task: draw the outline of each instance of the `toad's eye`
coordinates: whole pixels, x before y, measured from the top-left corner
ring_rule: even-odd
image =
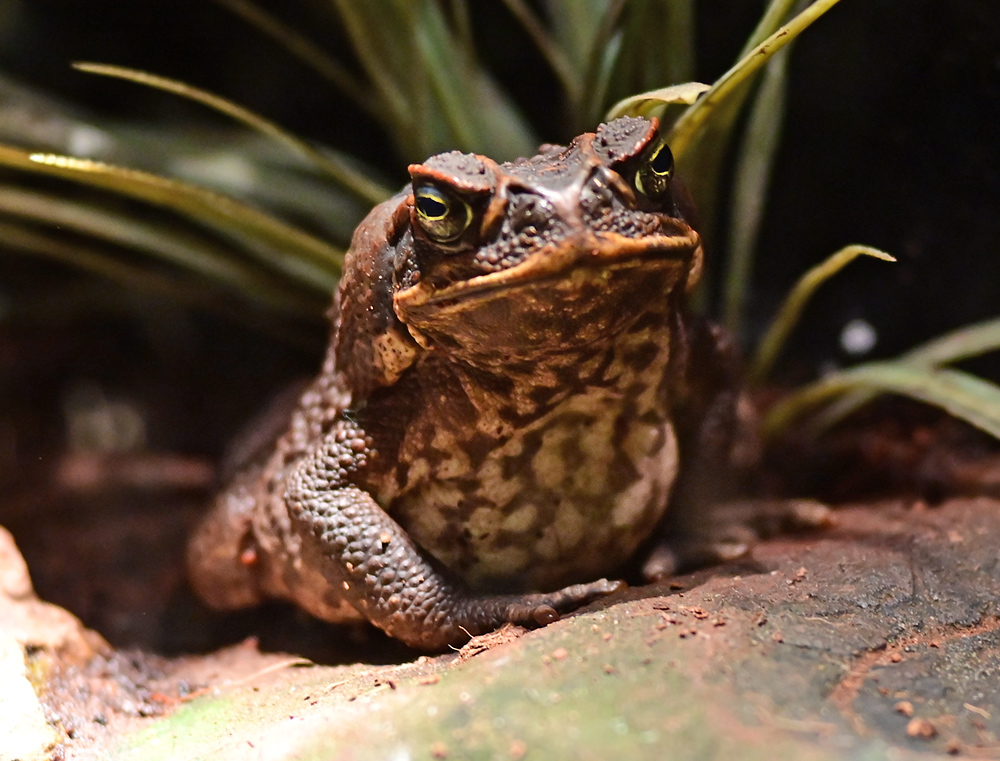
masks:
[[[462,235],[472,222],[472,210],[468,203],[432,185],[422,185],[414,188],[414,195],[417,219],[421,227],[432,240],[441,243],[452,242]]]
[[[674,161],[672,153],[668,145],[661,140],[657,142],[645,156],[642,163],[636,173],[635,180],[635,188],[651,200],[659,200],[667,194],[674,168]]]

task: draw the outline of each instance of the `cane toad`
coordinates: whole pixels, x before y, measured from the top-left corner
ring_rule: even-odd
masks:
[[[208,603],[226,609],[284,597],[329,622],[362,618],[416,647],[438,649],[509,622],[540,624],[621,586],[599,577],[615,573],[640,547],[655,545],[680,466],[689,457],[685,432],[720,396],[699,380],[715,362],[714,348],[693,348],[684,297],[699,278],[703,255],[699,235],[685,220],[685,200],[673,176],[673,159],[653,120],[622,117],[577,138],[567,147],[545,146],[537,156],[501,164],[480,155],[446,152],[409,168],[411,184],[372,211],[356,230],[333,311],[333,335],[321,374],[304,393],[268,459],[249,465],[220,496],[189,546],[189,568],[195,588]]]

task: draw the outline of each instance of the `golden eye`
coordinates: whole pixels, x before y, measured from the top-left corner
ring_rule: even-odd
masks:
[[[660,139],[647,154],[637,172],[635,178],[635,187],[641,193],[652,200],[660,200],[668,191],[674,168],[674,159],[669,146]]]
[[[427,235],[436,242],[445,243],[453,241],[462,235],[472,222],[472,208],[461,199],[453,196],[432,185],[422,185],[413,189],[418,222]]]

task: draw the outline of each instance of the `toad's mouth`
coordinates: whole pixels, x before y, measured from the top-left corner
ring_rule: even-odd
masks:
[[[688,284],[692,286],[700,274],[702,254],[700,237],[696,231],[681,220],[670,218],[664,222],[665,232],[636,238],[608,231],[595,232],[589,231],[540,248],[515,265],[505,270],[476,276],[438,289],[424,281],[396,294],[397,307],[411,309],[486,296],[496,291],[514,291],[522,287],[535,286],[541,281],[563,278],[569,273],[580,270],[607,271],[647,267],[656,261],[689,272]]]

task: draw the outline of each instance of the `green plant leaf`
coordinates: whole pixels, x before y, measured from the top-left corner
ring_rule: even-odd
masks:
[[[588,72],[588,86],[600,100],[593,103],[588,115],[594,118],[608,98],[621,99],[634,93],[653,90],[667,84],[688,82],[695,74],[694,0],[634,0],[629,2],[622,13],[616,36],[620,41],[620,49],[613,62],[601,62],[602,68],[609,67],[608,71],[597,70],[607,81],[606,85],[595,75],[593,61]],[[599,42],[598,52],[608,45],[610,34]]]
[[[994,319],[961,328],[931,341],[904,354],[892,362],[916,368],[934,369],[946,364],[960,361],[994,351],[1000,350],[1000,319]],[[815,414],[810,427],[818,433],[831,427],[877,397],[877,392],[866,390],[856,390],[845,394]]]
[[[524,0],[503,0],[504,4],[525,30],[558,78],[570,102],[578,103],[582,95],[584,67],[576,60],[570,58],[570,53],[577,53],[577,59],[581,48],[586,49],[593,36],[594,18],[599,18],[606,0],[591,2],[587,8],[582,8],[587,2],[578,2],[574,13],[565,13],[565,5],[560,2],[551,2],[547,4],[550,14],[559,21],[568,23],[557,24],[556,31],[560,33],[561,40],[551,33]],[[587,21],[585,24],[571,23],[575,21]]]
[[[755,247],[769,187],[771,174],[780,140],[785,100],[789,47],[774,55],[765,68],[759,86],[753,98],[746,126],[740,142],[734,174],[727,249],[728,254],[724,271],[722,322],[733,335],[742,337],[746,296],[750,286]]]
[[[791,42],[810,25],[840,0],[817,0],[783,26],[777,28],[793,4],[793,0],[772,0],[739,61],[728,71],[693,105],[682,113],[668,131],[666,137],[677,160],[678,172],[684,179],[701,213],[704,231],[711,237],[716,215],[718,186],[722,161],[728,150],[738,116],[759,71],[775,53]]]
[[[373,113],[376,109],[371,92],[346,68],[310,40],[250,0],[213,0],[218,4],[244,19],[248,23],[283,46],[288,52],[325,78],[366,112]]]
[[[545,0],[544,7],[551,26],[550,38],[565,59],[576,85],[565,89],[570,97],[583,97],[585,88],[584,83],[588,72],[594,61],[595,55],[607,42],[615,27],[626,4],[625,0]],[[504,2],[513,10],[514,3]],[[535,25],[541,24],[536,18]],[[515,13],[523,23],[522,17]]]
[[[620,101],[610,108],[605,117],[608,121],[622,116],[641,116],[646,117],[662,115],[667,106],[679,104],[688,105],[695,103],[699,96],[711,89],[709,85],[697,82],[687,82],[634,95]]]
[[[317,308],[316,299],[307,298],[295,284],[274,274],[202,236],[196,236],[176,225],[157,224],[140,219],[134,214],[73,199],[66,199],[40,192],[0,185],[0,215],[45,225],[62,233],[74,233],[125,249],[129,252],[98,256],[92,252],[84,255],[85,247],[74,260],[64,253],[72,248],[65,240],[51,238],[47,250],[61,252],[57,258],[88,270],[105,274],[117,273],[115,279],[123,281],[122,273],[136,273],[145,267],[154,279],[154,270],[139,254],[153,257],[197,278],[224,286],[273,310],[301,317],[318,315],[323,307]],[[24,232],[16,238],[23,241],[41,241],[44,234],[32,235],[26,227],[18,227]],[[21,245],[22,249],[41,251],[46,247]],[[14,239],[9,236],[3,238],[5,245],[13,245]],[[107,263],[103,271],[96,266],[98,262]],[[111,265],[114,260],[124,261],[122,266]]]
[[[1000,318],[996,318],[966,326],[932,340],[904,354],[899,360],[909,365],[933,367],[961,361],[1000,349]]]
[[[787,18],[797,4],[801,4],[802,0],[770,0],[764,13],[739,54],[738,59],[742,60],[751,53],[778,29]]]
[[[702,134],[709,123],[716,124],[729,121],[714,112],[735,102],[741,103],[746,94],[746,88],[751,82],[753,77],[773,55],[790,43],[810,25],[836,4],[840,0],[817,0],[793,19],[750,50],[741,60],[720,78],[702,98],[683,114],[673,126],[667,137],[675,156],[684,156]]]
[[[433,0],[371,0],[362,4],[349,0],[332,0],[332,5],[337,11],[357,57],[368,78],[379,104],[375,114],[392,137],[399,151],[409,160],[421,160],[434,153],[455,148],[486,153],[500,159],[532,154],[538,143],[520,112],[487,73],[464,41],[462,27],[453,27],[442,4]]]
[[[0,76],[0,143],[32,151],[69,155],[137,169],[201,185],[288,218],[338,245],[346,246],[356,225],[372,206],[316,172],[314,166],[300,156],[260,133],[240,128],[202,129],[195,125],[185,126],[123,123],[90,114],[81,114],[68,105],[42,95],[28,87]],[[370,170],[356,163],[349,157],[338,153],[337,160],[366,173]]]
[[[272,144],[256,135],[243,135],[244,141],[233,135],[207,137],[202,150],[179,150],[155,173],[192,183],[237,199],[286,219],[295,219],[297,224],[338,247],[347,247],[358,223],[370,209],[371,205],[344,191],[310,169],[285,161],[287,155],[275,155]],[[141,135],[144,142],[156,133]]]
[[[907,365],[899,362],[873,362],[829,375],[797,391],[774,406],[768,413],[764,421],[763,432],[766,438],[772,438],[784,431],[796,419],[806,414],[817,406],[850,391],[859,390],[904,395],[938,407],[1000,440],[1000,387],[963,371]]]
[[[179,271],[164,272],[107,251],[59,238],[54,235],[0,219],[0,236],[9,255],[38,256],[95,274],[119,284],[129,293],[155,294],[175,302],[215,312],[233,321],[250,326],[292,345],[310,345],[303,329],[308,324],[318,325],[329,299],[314,294],[311,298],[295,292],[292,299],[267,304],[281,313],[284,319],[279,321],[273,319],[274,311],[261,312],[231,299],[233,295],[255,298],[260,303],[259,294],[210,287],[205,279]],[[71,294],[63,292],[56,295],[46,288],[40,298],[34,297],[26,304],[18,305],[17,312],[21,316],[35,309],[47,318],[73,302],[72,295],[81,295],[77,287]],[[121,306],[107,289],[101,289],[98,307],[103,308]],[[88,307],[93,308],[93,297],[87,297]]]
[[[299,154],[341,186],[373,205],[381,202],[391,195],[391,191],[373,182],[363,173],[327,154],[320,151],[268,120],[226,99],[182,82],[141,71],[118,66],[84,62],[77,62],[72,65],[77,70],[98,75],[122,79],[169,92],[202,104],[243,124],[267,136]]]
[[[59,177],[93,187],[105,189],[174,211],[239,241],[243,248],[256,255],[260,262],[297,280],[310,287],[330,294],[339,274],[343,252],[318,239],[259,210],[230,198],[197,186],[139,171],[88,160],[50,154],[36,154],[0,144],[0,166]]]
[[[71,244],[40,231],[31,229],[25,225],[13,223],[0,219],[0,235],[6,249],[25,254],[42,256],[107,278],[131,289],[156,292],[181,301],[189,301],[189,287],[168,276],[141,265],[134,264],[100,250],[88,248],[75,243]]]
[[[802,276],[787,296],[764,336],[751,364],[749,379],[751,383],[756,384],[762,381],[769,373],[787,338],[797,323],[806,305],[819,286],[860,255],[869,256],[886,261],[896,261],[894,257],[880,250],[860,245],[850,245],[836,252],[821,263],[812,268]]]

